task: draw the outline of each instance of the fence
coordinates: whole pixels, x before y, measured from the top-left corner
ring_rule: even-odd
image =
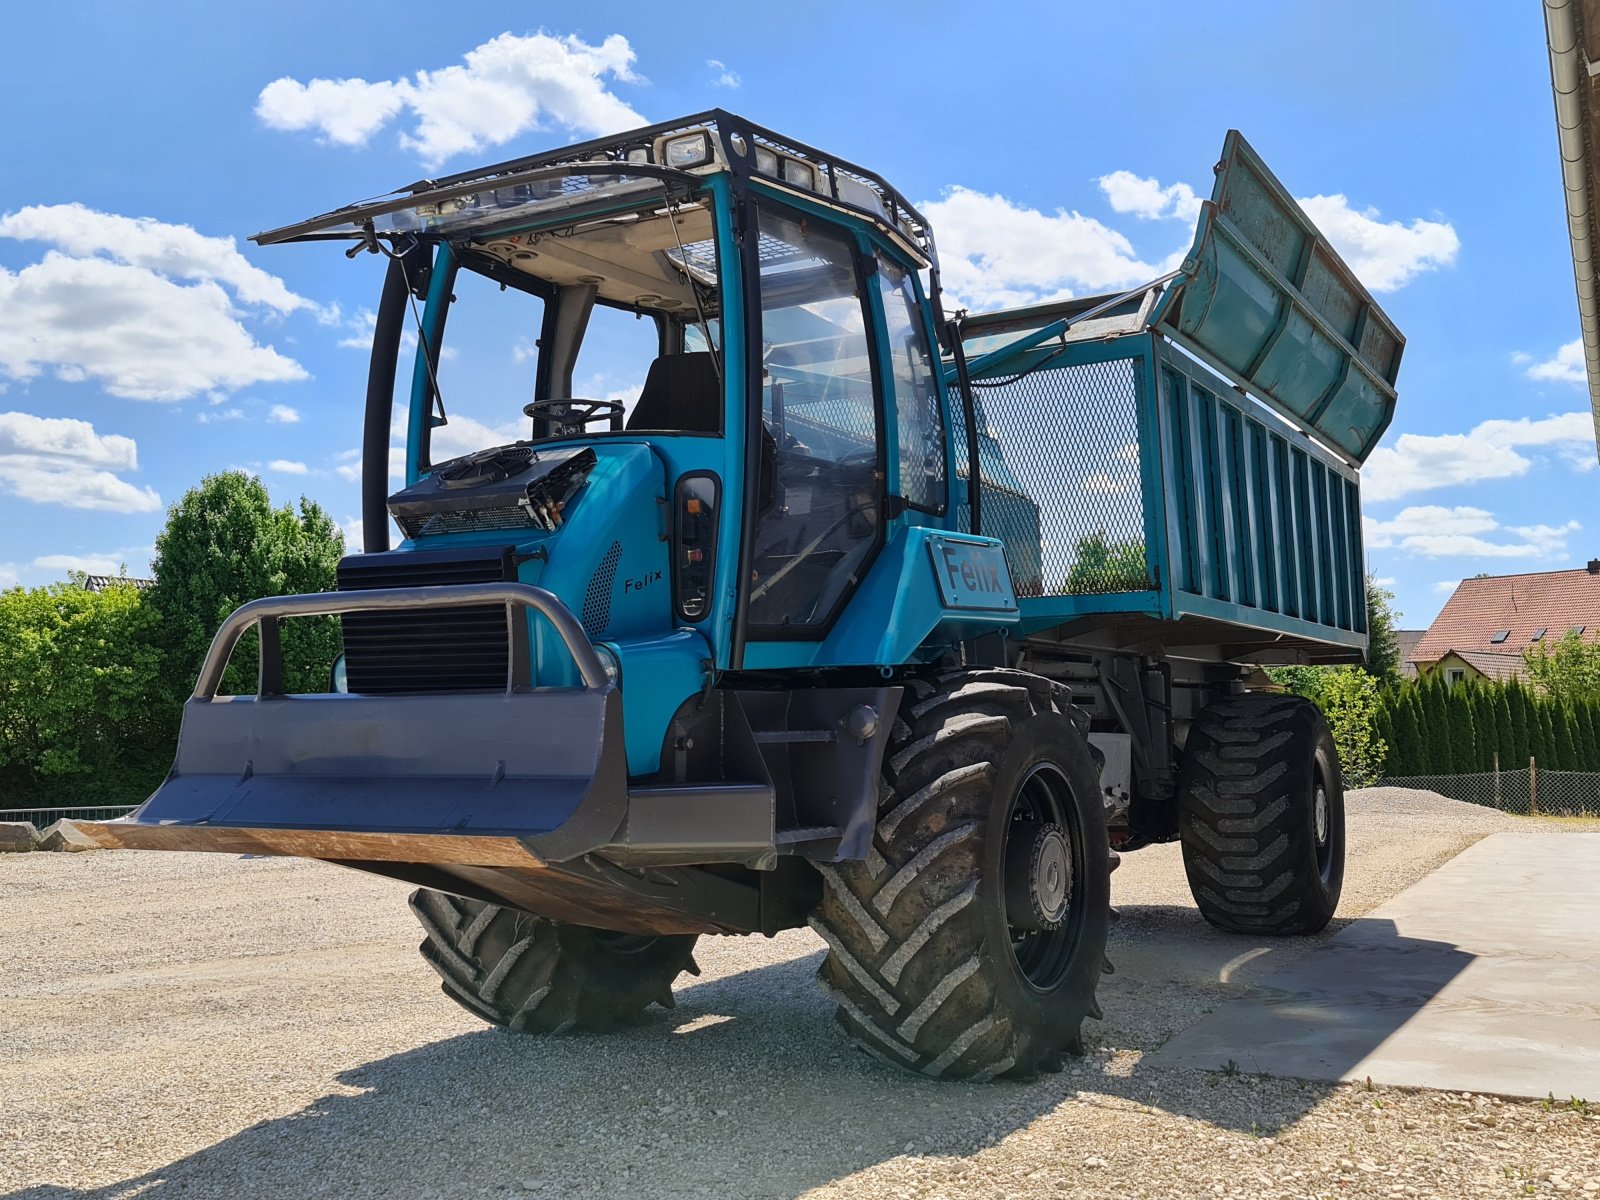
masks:
[[[31,822],[40,830],[60,819],[77,819],[96,820],[111,819],[124,816],[133,810],[138,805],[118,805],[114,806],[90,806],[23,809],[0,809],[0,821],[13,822]]]
[[[1519,770],[1474,774],[1381,778],[1375,786],[1413,788],[1435,792],[1448,798],[1523,815],[1578,817],[1600,817],[1600,773],[1550,770],[1527,767]]]

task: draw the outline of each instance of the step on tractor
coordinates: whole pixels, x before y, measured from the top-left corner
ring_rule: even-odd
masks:
[[[372,341],[361,456],[363,551],[340,562],[337,591],[253,600],[224,621],[186,704],[173,772],[129,818],[79,826],[106,847],[306,856],[405,881],[444,992],[485,1021],[533,1034],[613,1027],[666,1005],[701,936],[813,928],[828,951],[818,973],[850,1038],[885,1061],[939,1078],[1031,1077],[1078,1050],[1106,962],[1110,877],[1119,854],[1177,839],[1198,909],[1217,927],[1254,936],[1314,933],[1328,923],[1340,895],[1345,847],[1341,767],[1326,723],[1310,703],[1269,689],[1260,664],[1359,661],[1368,640],[1357,471],[1391,419],[1403,337],[1241,136],[1229,133],[1191,250],[1174,272],[1129,291],[982,314],[951,311],[929,222],[876,173],[719,110],[434,180],[254,237],[259,244],[329,240],[386,267]],[[344,646],[326,694],[284,694],[280,624],[338,617]],[[221,695],[229,655],[253,629],[255,694]]]

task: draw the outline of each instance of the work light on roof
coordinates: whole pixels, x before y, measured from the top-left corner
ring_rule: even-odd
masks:
[[[784,157],[782,161],[782,170],[784,181],[809,191],[817,192],[817,171],[813,165],[794,158]]]
[[[656,145],[657,160],[664,165],[673,169],[686,170],[713,163],[713,145],[709,131],[700,129],[692,132],[663,138]]]

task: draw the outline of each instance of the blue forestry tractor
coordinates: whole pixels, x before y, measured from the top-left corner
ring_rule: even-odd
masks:
[[[423,954],[452,998],[485,1020],[528,1033],[609,1027],[671,1000],[698,936],[813,927],[828,947],[819,975],[849,1036],[879,1058],[935,1077],[979,1079],[1057,1069],[1097,1009],[1116,853],[1180,838],[1194,900],[1213,925],[1254,935],[1309,934],[1328,923],[1340,894],[1345,847],[1341,771],[1326,723],[1300,698],[1251,689],[1258,664],[1359,660],[1367,637],[1357,471],[1391,419],[1403,338],[1245,141],[1230,132],[1192,249],[1176,272],[1131,291],[982,315],[945,311],[932,229],[900,193],[873,172],[719,110],[435,180],[255,237],[258,243],[331,240],[388,260],[372,343],[362,459],[363,550],[340,563],[337,592],[254,600],[223,623],[186,708],[173,772],[128,819],[80,826],[105,846],[307,856],[414,883]],[[648,333],[651,359],[632,396],[573,395],[585,331],[620,315]],[[344,638],[340,680],[326,695],[284,694],[280,622],[338,614]],[[218,694],[230,654],[252,628],[260,657],[255,695]],[[490,366],[526,364],[528,385],[497,385]],[[397,361],[414,338],[413,368],[396,404]],[[449,417],[469,398],[501,423]],[[391,465],[391,429],[404,428],[404,461]]]

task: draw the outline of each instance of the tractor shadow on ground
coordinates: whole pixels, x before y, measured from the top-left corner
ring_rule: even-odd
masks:
[[[1107,1021],[1088,1025],[1090,1052],[1060,1073],[1027,1083],[949,1084],[909,1076],[853,1050],[831,1018],[832,1006],[812,981],[820,952],[680,987],[677,1009],[611,1035],[535,1039],[486,1028],[371,1062],[336,1076],[358,1094],[330,1094],[284,1118],[265,1121],[153,1171],[96,1189],[29,1187],[2,1200],[151,1200],[179,1196],[462,1196],[791,1197],[902,1155],[971,1158],[1073,1099],[1134,1113],[1145,1106],[1268,1136],[1297,1121],[1335,1086],[1214,1071],[1149,1069],[1127,1050],[1149,1052],[1213,1008],[1249,991],[1275,953],[1299,959],[1328,939],[1252,956],[1255,943],[1206,928],[1192,908],[1146,906],[1126,908],[1111,948],[1120,970],[1101,989]],[[283,1160],[305,1165],[306,1175],[286,1180]],[[1063,1143],[1063,1161],[1075,1166],[1082,1148]],[[1409,1013],[1398,1005],[1392,1013],[1396,1028]]]
[[[1132,1074],[1159,1087],[1161,1076],[1182,1068],[1218,1073],[1223,1078],[1260,1074],[1302,1079],[1325,1090],[1345,1075],[1360,1079],[1359,1066],[1428,1005],[1476,959],[1453,943],[1403,936],[1390,919],[1367,917],[1337,920],[1311,938],[1259,939],[1216,931],[1190,906],[1125,906],[1109,952],[1120,971],[1101,987],[1101,1002],[1108,1015],[1104,1043],[1144,1052]]]

